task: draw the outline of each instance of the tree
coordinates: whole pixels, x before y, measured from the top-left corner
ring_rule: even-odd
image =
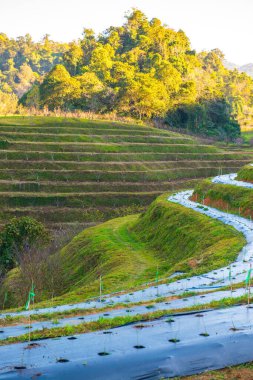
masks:
[[[166,121],[171,127],[185,129],[196,134],[200,134],[218,138],[228,141],[237,139],[240,135],[240,127],[233,115],[231,105],[223,98],[209,100],[201,99],[197,103],[181,104],[169,111],[166,117]]]
[[[71,75],[76,75],[80,72],[80,68],[83,61],[83,51],[80,45],[74,42],[73,42],[69,44],[69,49],[64,53],[63,58],[64,63],[67,69]]]
[[[85,72],[85,73],[78,77],[76,77],[80,84],[80,97],[78,101],[78,106],[83,109],[86,110],[99,111],[100,105],[100,98],[102,95],[103,90],[104,92],[105,87],[103,83],[97,76],[94,72]]]
[[[20,104],[29,108],[40,108],[40,88],[38,84],[36,84],[26,93],[23,95],[19,101]]]
[[[111,45],[107,44],[103,46],[102,44],[98,44],[96,48],[93,51],[91,55],[90,65],[89,66],[90,70],[94,72],[99,78],[100,79],[104,81],[108,81],[110,78],[110,69],[112,68],[113,64],[113,58],[115,53],[114,50]]]
[[[13,114],[16,112],[18,103],[18,99],[15,94],[3,93],[5,92],[0,91],[0,115],[4,115]]]
[[[121,109],[140,118],[146,117],[163,116],[167,110],[169,102],[169,98],[168,94],[164,85],[156,79],[147,74],[137,74],[134,80],[131,80],[126,88],[125,94],[122,95],[122,99],[120,105]]]
[[[22,253],[34,247],[38,244],[42,246],[49,242],[49,233],[43,224],[30,217],[22,217],[20,218],[14,218],[8,223],[4,227],[0,234],[0,269],[4,272],[13,268],[18,265]]]
[[[38,78],[38,74],[33,72],[30,66],[26,63],[25,63],[20,66],[19,70],[16,75],[15,79],[14,90],[17,95],[19,98],[30,89],[33,84]]]
[[[41,106],[47,106],[51,110],[58,108],[70,108],[74,101],[80,97],[80,83],[76,79],[71,77],[69,73],[63,65],[56,65],[45,78],[43,82],[40,87],[40,98]]]

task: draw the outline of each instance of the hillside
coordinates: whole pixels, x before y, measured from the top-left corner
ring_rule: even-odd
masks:
[[[237,179],[242,181],[249,182],[253,182],[253,167],[252,165],[249,165],[242,167],[239,171],[237,175]]]
[[[213,183],[210,179],[205,179],[195,186],[193,197],[193,200],[200,202],[207,206],[211,206],[224,211],[242,216],[251,219],[253,218],[253,193],[251,188],[241,187],[235,186],[233,185]],[[250,175],[252,179],[252,171],[249,166],[248,166],[239,171],[237,178],[238,180],[247,181],[251,182]]]
[[[192,186],[197,179],[215,175],[221,172],[233,172],[243,165],[250,162],[253,153],[229,152],[210,146],[204,145],[197,140],[188,136],[144,126],[110,122],[73,119],[33,117],[1,117],[0,122],[0,203],[1,207],[0,224],[4,224],[14,216],[30,215],[45,223],[52,229],[66,229],[74,227],[80,230],[91,223],[97,223],[115,217],[142,211],[152,200],[165,191]]]
[[[50,304],[52,292],[59,296],[53,300],[55,304],[79,302],[89,297],[98,295],[99,285],[99,274],[103,275],[103,292],[107,293],[135,287],[146,282],[155,281],[158,266],[160,279],[172,274],[177,271],[183,271],[188,275],[203,273],[209,270],[224,266],[233,261],[245,242],[243,235],[233,228],[199,213],[168,201],[166,194],[155,200],[144,214],[114,219],[100,225],[85,230],[78,235],[55,256],[60,259],[61,270],[55,279],[56,284],[48,286],[47,282],[36,278],[35,273],[29,274],[36,283],[36,301],[48,299],[43,305]],[[13,269],[7,277],[0,293],[3,298],[4,291],[8,290],[9,297],[8,301],[11,306],[23,305],[27,292],[22,292],[26,283],[29,289],[30,278],[20,276],[19,271]]]

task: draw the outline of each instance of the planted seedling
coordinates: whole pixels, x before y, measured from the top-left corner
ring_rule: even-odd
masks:
[[[236,327],[232,319],[231,318],[232,324],[233,326],[228,330],[235,332],[240,330],[240,329]]]
[[[23,370],[27,368],[26,366],[22,365],[18,366],[20,365],[16,366],[14,366],[14,369],[19,370]]]
[[[146,309],[152,309],[156,307],[153,305],[148,305],[147,304]]]
[[[236,326],[234,326],[229,329],[229,330],[234,332],[239,331],[240,331],[240,329],[235,327]]]
[[[176,343],[180,342],[180,340],[176,338],[172,338],[168,340],[170,341],[168,342]]]
[[[111,354],[105,351],[101,351],[103,352],[99,352],[98,355],[101,356],[107,356]]]
[[[54,319],[53,321],[52,319],[52,324],[54,325],[58,325],[60,323],[58,319]]]
[[[206,332],[202,333],[199,334],[199,335],[204,337],[208,337],[210,335]]]
[[[171,318],[169,318],[165,321],[168,323],[172,323],[176,321],[175,320]]]
[[[69,360],[65,358],[60,358],[55,361],[58,363],[65,363],[69,362]]]
[[[36,348],[40,346],[40,344],[36,343],[30,343],[23,349],[29,349],[27,350],[31,349]]]
[[[143,349],[146,347],[142,345],[135,345],[134,348],[139,349]]]
[[[143,324],[140,324],[132,326],[137,329],[141,329],[145,327],[145,325]]]

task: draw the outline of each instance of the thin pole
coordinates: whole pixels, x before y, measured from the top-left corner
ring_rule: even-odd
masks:
[[[102,277],[100,274],[100,304],[102,301]]]
[[[157,290],[157,297],[159,294],[158,281],[158,264],[157,266],[157,272],[156,276]]]
[[[34,290],[34,282],[32,278],[32,291],[35,295]],[[32,298],[33,304],[33,309],[34,307],[35,298],[34,294]]]
[[[30,345],[31,337],[31,315],[29,311],[29,343]]]
[[[252,264],[250,264],[250,273],[248,287],[248,305],[250,304],[251,292],[250,294],[251,280],[251,272]]]
[[[231,295],[232,293],[232,274],[231,265],[230,267],[230,271],[229,275],[230,279],[230,283]]]

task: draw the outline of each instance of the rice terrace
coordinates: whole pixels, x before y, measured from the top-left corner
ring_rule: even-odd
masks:
[[[188,380],[253,379],[253,297],[252,290],[253,266],[253,62],[253,51],[243,40],[253,30],[248,18],[253,9],[249,0],[202,1],[198,0],[156,1],[127,0],[122,4],[113,0],[88,2],[79,0],[11,1],[3,5],[0,35],[0,379],[105,380],[183,379]],[[240,41],[235,38],[229,20],[238,26]]]

